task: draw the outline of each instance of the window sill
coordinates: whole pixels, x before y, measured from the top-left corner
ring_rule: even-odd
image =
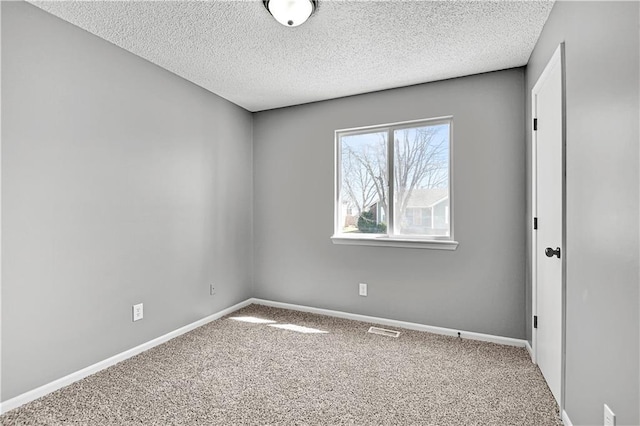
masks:
[[[348,245],[373,246],[409,248],[425,249],[448,250],[456,250],[459,242],[450,240],[436,240],[414,239],[383,236],[369,237],[364,237],[360,235],[356,237],[340,235],[335,235],[331,237],[333,244]]]

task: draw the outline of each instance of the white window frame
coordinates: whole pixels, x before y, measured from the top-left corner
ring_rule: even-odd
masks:
[[[354,128],[340,129],[335,131],[334,160],[335,173],[334,190],[334,233],[331,239],[334,244],[398,247],[449,250],[455,250],[459,244],[454,238],[453,167],[453,115],[435,118],[415,120]],[[449,210],[448,221],[450,228],[449,236],[419,236],[393,235],[395,206],[391,204],[388,213],[387,234],[362,234],[342,233],[340,221],[341,161],[341,151],[340,140],[341,136],[387,131],[387,168],[389,188],[387,188],[387,199],[394,200],[394,142],[393,132],[400,129],[434,125],[449,124],[449,155],[448,172]]]

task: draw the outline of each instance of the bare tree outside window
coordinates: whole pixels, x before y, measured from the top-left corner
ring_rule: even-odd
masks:
[[[407,213],[407,209],[410,205],[414,208],[421,210],[419,214],[422,215],[422,211],[430,211],[431,218],[435,217],[434,212],[438,207],[435,203],[439,202],[448,204],[448,200],[442,200],[448,195],[449,149],[449,124],[443,125],[408,128],[394,131],[394,197],[396,232],[400,234],[437,234],[438,230],[429,227],[430,223],[418,225]]]
[[[361,132],[339,135],[340,163],[340,181],[339,232],[437,236],[449,236],[449,167],[450,121],[431,124],[422,123],[412,126],[394,126]],[[389,208],[393,208],[393,229],[388,230]],[[393,163],[389,157],[389,139],[393,142]],[[393,183],[393,201],[389,201],[390,176]]]
[[[345,194],[344,200],[354,206],[358,215],[380,200],[385,197],[384,185],[387,173],[386,166],[387,132],[348,136],[342,137],[342,187]],[[381,185],[380,178],[384,179]]]

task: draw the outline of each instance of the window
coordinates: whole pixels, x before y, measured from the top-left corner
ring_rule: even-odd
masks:
[[[450,182],[452,118],[442,118],[336,131],[336,193],[334,243],[455,249],[457,244],[453,239],[451,188]]]

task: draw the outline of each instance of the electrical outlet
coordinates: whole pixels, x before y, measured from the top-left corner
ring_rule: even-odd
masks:
[[[210,295],[212,296],[216,294],[215,284],[214,286],[214,284],[210,284]]]
[[[362,296],[367,296],[367,284],[365,283],[360,283],[359,286],[359,295]]]
[[[604,404],[604,426],[615,426],[616,424],[615,415],[612,411],[608,406],[607,404]]]
[[[143,319],[143,303],[138,304],[134,305],[133,306],[133,321],[137,321]]]

